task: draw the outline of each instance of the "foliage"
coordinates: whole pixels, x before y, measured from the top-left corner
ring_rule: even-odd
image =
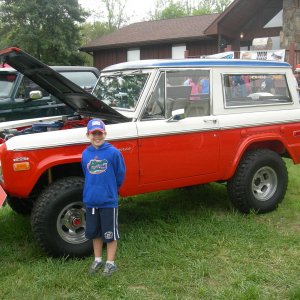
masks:
[[[98,21],[96,21],[92,23],[88,22],[84,23],[80,28],[81,45],[85,45],[94,40],[106,34],[110,33],[110,31],[106,23]],[[80,54],[84,57],[85,63],[85,64],[89,65],[93,65],[93,58],[91,54],[86,53],[82,53]]]
[[[104,278],[99,274],[92,276],[87,276],[87,270],[92,260],[92,256],[81,260],[63,258],[59,259],[48,258],[38,247],[32,237],[29,219],[15,214],[8,206],[0,210],[0,252],[1,278],[0,282],[1,300],[16,299],[139,299],[143,300],[160,299],[201,299],[205,300],[246,299],[268,300],[273,299],[300,299],[300,285],[299,281],[300,267],[299,245],[300,239],[299,165],[294,165],[288,161],[290,178],[288,192],[283,202],[276,211],[263,215],[242,215],[233,210],[228,200],[225,186],[220,184],[211,184],[190,188],[165,191],[121,199],[119,209],[121,238],[116,259],[118,270],[111,278]]]
[[[188,14],[184,6],[180,3],[175,3],[172,1],[171,1],[168,6],[161,10],[159,19],[168,19],[182,17],[187,16]]]
[[[110,33],[110,31],[106,23],[100,22],[101,21],[96,21],[92,23],[87,22],[82,25],[80,29],[80,32],[82,43],[86,44],[93,40],[97,39],[97,38],[109,33]]]
[[[125,0],[100,0],[100,13],[90,12],[88,13],[94,16],[94,23],[87,22],[81,26],[80,31],[81,41],[81,45],[86,45],[90,42],[106,34],[108,34],[118,29],[127,23],[127,16],[125,13],[125,7],[126,3]],[[84,56],[86,63],[92,65],[92,57],[88,54],[82,52],[82,56]],[[99,14],[102,16],[102,21],[95,21],[95,17],[99,18]]]
[[[85,21],[86,14],[79,5],[77,0],[3,0],[0,2],[1,22],[2,25],[0,29],[1,37],[5,39],[5,45],[2,41],[2,46],[17,46],[28,52],[32,55],[46,63],[51,65],[56,64],[66,65],[71,64],[82,64],[82,57],[77,51],[80,45],[79,24]]]
[[[195,6],[192,12],[193,15],[197,15],[215,13],[220,13],[224,11],[229,5],[232,1],[233,0],[204,0],[200,1],[197,2],[199,2],[198,5]]]
[[[107,19],[107,26],[109,30],[109,32],[111,32],[118,29],[124,25],[127,21],[127,17],[124,10],[126,5],[126,1],[124,0],[101,0],[101,1],[104,5],[106,9]]]
[[[175,18],[179,17],[195,15],[199,15],[215,13],[219,13],[225,10],[225,8],[234,0],[187,0],[183,1],[175,0],[156,0],[154,11],[150,14],[152,20],[163,19]]]

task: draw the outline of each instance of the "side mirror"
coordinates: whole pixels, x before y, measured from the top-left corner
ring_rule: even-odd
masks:
[[[180,120],[184,118],[185,118],[185,110],[183,109],[178,109],[173,111],[172,112],[172,116],[166,121],[169,122],[175,122]]]
[[[36,91],[31,91],[29,94],[29,99],[32,100],[37,100],[42,98],[43,96],[42,92],[39,90],[34,90]]]

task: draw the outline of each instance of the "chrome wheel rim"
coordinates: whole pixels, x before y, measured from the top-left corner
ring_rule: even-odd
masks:
[[[60,237],[65,241],[72,244],[80,244],[86,241],[85,234],[86,225],[85,222],[85,210],[84,206],[82,202],[74,202],[64,207],[60,213],[57,219],[56,225],[57,227],[57,231]]]
[[[252,181],[252,192],[255,198],[260,201],[266,201],[270,199],[275,193],[277,189],[278,184],[278,180],[276,172],[272,168],[268,167],[261,167],[255,174]]]

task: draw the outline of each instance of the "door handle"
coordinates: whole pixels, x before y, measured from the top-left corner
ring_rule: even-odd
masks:
[[[216,124],[217,123],[217,119],[204,119],[204,122],[207,123],[211,123]]]

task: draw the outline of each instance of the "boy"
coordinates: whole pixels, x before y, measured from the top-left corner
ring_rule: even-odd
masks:
[[[119,239],[118,226],[118,191],[124,180],[125,174],[125,166],[123,158],[120,152],[113,146],[105,141],[106,134],[105,125],[101,119],[93,119],[88,122],[87,129],[87,136],[91,143],[82,153],[82,166],[85,178],[83,197],[83,201],[86,206],[86,230],[85,235],[87,239],[92,239],[95,259],[89,269],[89,274],[96,273],[104,264],[104,269],[103,275],[109,276],[117,269],[114,261],[117,248],[117,240]],[[102,259],[102,253],[103,243],[107,243],[107,260],[105,266]]]

